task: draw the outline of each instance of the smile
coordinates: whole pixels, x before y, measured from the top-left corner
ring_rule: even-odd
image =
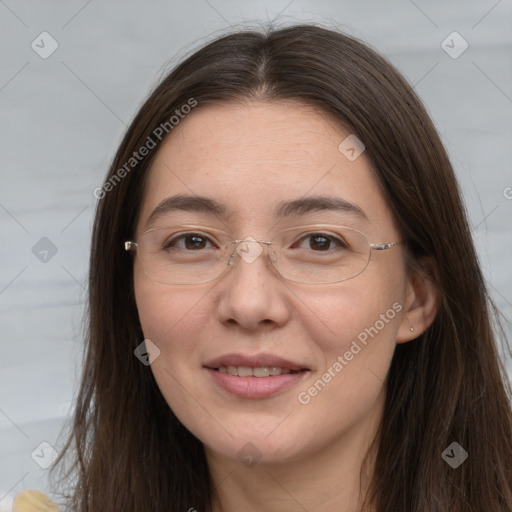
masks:
[[[234,376],[243,377],[255,377],[260,378],[278,376],[284,374],[290,374],[297,373],[297,371],[279,367],[271,366],[252,367],[244,366],[220,366],[214,369],[222,373],[226,373]]]
[[[228,354],[209,361],[204,364],[204,369],[208,372],[213,386],[223,392],[229,395],[247,399],[262,399],[271,397],[284,392],[299,383],[310,374],[311,370],[300,363],[290,361],[272,354]]]

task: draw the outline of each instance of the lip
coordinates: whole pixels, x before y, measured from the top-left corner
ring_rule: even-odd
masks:
[[[259,367],[270,366],[288,369],[292,371],[309,370],[305,365],[287,360],[278,356],[270,354],[264,354],[248,355],[232,353],[216,358],[204,363],[204,367],[212,369],[221,366],[236,366]]]
[[[269,354],[250,355],[234,354],[228,354],[206,362],[204,366],[214,383],[232,395],[248,399],[260,399],[272,397],[288,389],[301,381],[311,371],[303,365]],[[238,366],[259,367],[270,366],[288,369],[298,373],[285,374],[269,377],[243,377],[222,373],[217,370],[219,366]]]

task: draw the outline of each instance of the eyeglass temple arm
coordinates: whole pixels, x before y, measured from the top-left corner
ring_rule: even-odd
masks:
[[[402,242],[390,242],[392,243],[374,244],[370,244],[371,249],[376,250],[386,250],[391,248],[399,244],[404,243]]]

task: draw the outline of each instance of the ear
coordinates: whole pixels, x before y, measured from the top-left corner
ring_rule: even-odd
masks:
[[[403,316],[397,334],[397,343],[403,343],[415,339],[428,329],[433,322],[437,314],[439,307],[439,293],[435,281],[437,270],[435,262],[432,258],[423,258],[419,263],[419,269],[410,271],[408,277],[407,290]]]

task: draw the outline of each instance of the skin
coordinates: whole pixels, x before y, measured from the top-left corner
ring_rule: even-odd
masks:
[[[154,282],[144,274],[138,257],[133,265],[136,300],[143,332],[162,352],[150,367],[167,402],[182,423],[203,442],[214,484],[216,511],[354,511],[360,508],[359,487],[366,488],[360,477],[361,464],[382,416],[385,397],[385,380],[396,344],[413,340],[434,321],[436,297],[430,282],[406,270],[401,245],[386,251],[373,251],[368,268],[356,278],[340,283],[313,286],[286,281],[268,269],[263,256],[249,264],[240,259],[227,275],[213,282],[191,285],[171,285]],[[334,212],[316,212],[282,221],[282,226],[320,223],[350,223],[361,229],[372,243],[399,241],[403,238],[375,179],[365,154],[350,162],[337,148],[349,133],[324,114],[295,101],[275,103],[253,102],[200,106],[178,124],[159,149],[151,169],[137,227],[136,240],[143,233],[148,216],[161,201],[174,194],[205,195],[225,204],[229,215],[222,219],[205,213],[179,212],[158,221],[161,227],[176,222],[206,225],[233,233],[233,238],[267,240],[275,225],[271,212],[277,202],[315,195],[334,195],[359,206],[369,218],[364,223]],[[251,400],[230,395],[216,385],[202,365],[208,360],[232,352],[248,354],[271,353],[298,362],[310,369],[300,383],[271,398]],[[357,335],[376,322],[396,302],[403,308],[307,405],[299,403],[297,393],[308,390],[337,359],[346,352]],[[250,441],[262,456],[255,466],[246,467],[236,454]]]

